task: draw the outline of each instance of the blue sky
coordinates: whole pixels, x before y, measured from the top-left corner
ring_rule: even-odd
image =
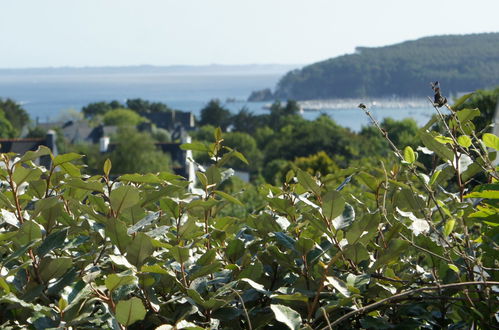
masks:
[[[491,0],[278,0],[90,0],[1,0],[0,5],[0,68],[43,67],[51,66],[160,65],[250,64],[259,63],[305,64],[352,52],[356,46],[380,46],[437,34],[461,34],[499,31],[499,0]]]

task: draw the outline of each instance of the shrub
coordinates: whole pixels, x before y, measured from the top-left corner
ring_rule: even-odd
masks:
[[[221,129],[215,130],[215,143],[188,143],[182,147],[208,153],[214,164],[196,173],[200,186],[192,190],[185,179],[168,173],[126,174],[111,182],[111,161],[106,161],[101,175],[83,177],[74,162],[82,156],[74,153],[55,156],[51,168],[44,170],[32,161],[51,152],[46,147],[19,157],[13,154],[2,154],[1,229],[0,322],[4,328],[156,328],[210,328],[235,329],[282,328],[329,329],[340,326],[344,328],[388,328],[399,323],[409,328],[490,328],[496,325],[497,288],[498,190],[498,171],[491,161],[499,148],[499,138],[491,134],[476,136],[467,124],[479,110],[464,109],[450,115],[446,123],[447,135],[435,135],[425,127],[418,132],[427,153],[431,153],[437,167],[424,169],[412,147],[400,150],[388,140],[398,158],[397,163],[389,164],[381,160],[376,168],[338,170],[318,179],[303,170],[289,171],[282,187],[263,185],[259,189],[264,205],[248,215],[231,216],[222,211],[228,204],[242,205],[237,196],[224,192],[220,186],[233,172],[223,167],[232,157],[247,161],[239,152],[223,146]],[[347,194],[343,188],[351,183],[352,176],[361,183],[365,193],[355,196]],[[468,190],[468,184],[478,174],[486,175],[487,182]]]

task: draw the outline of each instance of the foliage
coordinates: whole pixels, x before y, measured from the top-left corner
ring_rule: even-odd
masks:
[[[11,123],[5,116],[4,112],[0,109],[0,137],[3,138],[11,138],[15,137],[17,133]]]
[[[173,110],[168,107],[168,106],[162,103],[158,102],[151,102],[139,98],[135,99],[128,99],[126,103],[128,109],[130,109],[140,114],[149,113],[169,112]]]
[[[476,126],[476,130],[479,131],[486,129],[488,125],[494,121],[494,115],[497,108],[499,97],[499,87],[492,90],[478,90],[471,95],[464,103],[456,108],[459,110],[466,109],[473,109],[477,108],[480,109],[480,116],[476,116],[473,120],[474,125]]]
[[[149,121],[140,115],[133,111],[128,109],[119,108],[108,112],[103,115],[102,120],[105,125],[124,126],[136,126],[140,124]]]
[[[128,99],[126,102],[126,106],[117,101],[105,102],[100,102],[92,103],[82,108],[82,112],[85,118],[90,119],[102,116],[113,110],[120,109],[128,109],[133,111],[140,115],[148,113],[170,112],[171,110],[168,106],[162,103],[158,102],[151,102],[138,98],[136,99]]]
[[[109,111],[110,111],[114,109],[123,108],[123,105],[116,101],[111,101],[113,102],[98,102],[92,103],[82,108],[82,112],[85,118],[90,119],[100,116],[106,115],[105,114]]]
[[[112,182],[110,175],[121,172],[119,159],[104,162],[101,175],[81,176],[80,155],[73,153],[52,157],[52,166],[44,171],[32,161],[51,152],[44,147],[19,157],[14,154],[2,154],[0,238],[0,322],[3,328],[157,328],[206,328],[239,329],[285,328],[294,329],[364,328],[385,329],[402,324],[408,328],[491,328],[498,325],[494,315],[497,308],[497,268],[499,172],[491,162],[499,148],[499,137],[489,133],[478,135],[466,125],[472,119],[462,109],[449,117],[439,116],[447,130],[443,134],[429,130],[431,123],[417,131],[425,148],[397,147],[376,121],[375,125],[385,137],[396,156],[396,161],[381,161],[377,167],[337,170],[317,178],[300,169],[289,171],[281,187],[265,184],[250,192],[259,196],[259,203],[247,206],[241,182],[227,181],[233,171],[224,167],[233,157],[246,162],[241,154],[226,146],[220,129],[215,129],[213,143],[192,142],[182,148],[207,152],[214,163],[197,172],[199,187],[194,189],[182,178],[168,173],[124,174]],[[141,149],[144,137],[135,132],[121,130],[134,147],[125,150]],[[434,157],[430,168],[418,162],[421,150]],[[364,193],[353,196],[346,189],[357,181]],[[478,174],[485,176],[485,183],[473,186],[469,185]],[[135,161],[144,167],[148,163],[136,155]]]
[[[111,143],[116,143],[109,156],[110,159],[114,165],[114,173],[118,174],[133,173],[143,173],[163,171],[171,171],[171,160],[169,156],[156,148],[154,139],[149,134],[137,132],[136,129],[129,127],[123,127],[118,130],[117,136],[113,137]]]
[[[15,131],[15,136],[19,135],[23,127],[29,123],[29,116],[27,112],[17,103],[13,100],[8,98],[4,99],[0,98],[0,112],[3,112],[2,127],[4,134],[12,134],[12,129],[8,128],[7,120]]]
[[[435,81],[435,76],[445,82],[444,91],[446,95],[483,88],[488,88],[498,85],[499,63],[497,55],[499,51],[499,33],[486,33],[482,34],[428,37],[384,47],[371,48],[359,46],[354,54],[345,55],[319,62],[287,73],[278,83],[274,97],[283,99],[287,98],[298,99],[319,99],[358,97],[427,96],[427,88],[420,83]]]
[[[230,111],[224,108],[221,104],[219,100],[212,100],[201,110],[201,114],[199,124],[202,125],[210,125],[220,127],[225,130],[229,124],[229,120],[231,116]]]

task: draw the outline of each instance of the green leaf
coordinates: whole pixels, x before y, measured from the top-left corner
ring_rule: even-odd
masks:
[[[37,150],[35,151],[28,151],[20,158],[19,162],[24,163],[22,162],[32,161],[42,156],[49,155],[51,154],[51,150],[48,147],[44,146],[39,146]]]
[[[454,103],[452,107],[453,109],[457,109],[458,108],[468,100],[474,93],[474,92],[466,94],[465,94],[458,98]]]
[[[160,264],[157,264],[153,265],[143,265],[141,268],[141,272],[148,273],[165,274],[169,274],[167,270],[163,269]]]
[[[449,269],[453,270],[454,272],[458,274],[460,273],[459,269],[456,265],[452,264],[448,264]]]
[[[204,255],[199,258],[196,262],[197,265],[204,266],[210,264],[215,260],[216,254],[216,249],[209,249]]]
[[[306,255],[306,253],[313,249],[313,248],[315,244],[314,240],[313,240],[309,238],[301,237],[295,242],[295,247],[297,251],[299,251],[301,255]]]
[[[187,143],[180,145],[180,148],[183,150],[190,150],[204,152],[209,152],[210,150],[209,146],[206,145],[200,142],[195,142],[191,143]]]
[[[352,225],[346,230],[346,238],[349,244],[353,245],[358,242],[361,243],[366,243],[371,239],[377,234],[377,230],[380,219],[379,214],[375,213],[373,214],[367,214],[361,219],[354,221]]]
[[[76,166],[73,164],[69,162],[65,162],[59,165],[63,172],[67,174],[72,177],[79,177],[81,176],[80,169]]]
[[[438,142],[442,144],[453,144],[454,142],[452,138],[443,136],[441,135],[439,135],[434,137],[434,139]]]
[[[154,251],[154,247],[151,241],[150,237],[143,233],[138,233],[135,237],[132,242],[127,248],[127,253],[126,257],[129,262],[139,268],[147,257],[151,256]]]
[[[452,232],[454,228],[456,221],[455,219],[451,218],[445,223],[444,230],[444,236],[449,236]]]
[[[214,135],[215,141],[221,141],[222,139],[222,131],[220,127],[217,127],[214,131]]]
[[[42,233],[40,228],[39,225],[32,221],[25,221],[20,228],[16,236],[16,240],[15,240],[19,245],[23,245],[28,244],[31,242],[33,242],[42,238]]]
[[[208,184],[208,180],[205,174],[201,172],[197,171],[196,170],[196,175],[198,179],[202,186],[202,187],[206,187]]]
[[[306,172],[300,169],[297,170],[297,175],[298,181],[307,191],[312,192],[316,195],[320,195],[321,189],[319,186],[309,173]]]
[[[465,123],[474,119],[475,117],[480,116],[480,112],[479,109],[463,109],[457,112],[456,111],[456,115],[461,124],[465,124]]]
[[[218,271],[222,268],[222,264],[219,260],[215,262],[211,263],[200,267],[196,269],[189,275],[189,279],[192,280],[196,279],[196,278],[208,275]]]
[[[429,183],[430,186],[433,186],[442,171],[443,170],[438,170],[434,172],[431,177]]]
[[[237,263],[236,262],[239,258],[243,256],[245,249],[244,242],[239,239],[235,239],[231,241],[230,241],[227,246],[226,251],[227,258],[233,263]]]
[[[402,253],[407,247],[409,243],[407,241],[399,239],[395,239],[390,241],[388,248],[384,249],[380,249],[380,254],[378,258],[373,266],[374,270],[380,267],[385,266],[397,260],[400,260]]]
[[[26,168],[22,166],[16,166],[15,170],[12,177],[13,181],[18,185],[19,185],[24,182],[29,182],[31,181],[38,180],[43,172],[40,169],[36,168],[34,169],[30,168]]]
[[[342,195],[337,191],[333,190],[327,192],[322,198],[322,211],[323,215],[326,219],[330,221],[342,214],[345,207],[345,201]]]
[[[483,143],[488,147],[497,150],[499,150],[499,137],[493,134],[489,133],[485,133],[484,135],[483,133],[482,139]]]
[[[125,253],[126,249],[132,241],[132,238],[128,235],[127,230],[125,223],[117,219],[110,218],[106,223],[105,230],[105,235],[110,238],[111,242],[118,247],[121,253]]]
[[[404,150],[404,160],[410,164],[414,163],[416,159],[416,155],[414,151],[410,146],[406,146]]]
[[[127,327],[132,324],[136,322],[144,319],[146,314],[146,310],[141,300],[137,297],[133,297],[128,300],[122,300],[117,303],[116,308],[116,318],[118,322]]]
[[[207,170],[205,174],[207,178],[208,182],[208,185],[212,185],[213,184],[217,185],[221,182],[222,178],[221,177],[221,173],[219,168],[213,165],[207,169]]]
[[[472,145],[472,141],[470,137],[466,135],[462,135],[457,138],[457,143],[463,147],[467,148]]]
[[[52,250],[54,249],[61,248],[63,245],[68,233],[68,228],[66,228],[55,232],[54,232],[47,236],[40,246],[38,247],[37,252],[38,256],[42,257],[44,256]]]
[[[233,151],[233,155],[247,165],[249,164],[249,163],[245,156],[241,153],[235,150]]]
[[[472,192],[464,196],[464,198],[475,198],[494,199],[499,199],[499,190],[484,190],[482,191],[478,191]]]
[[[151,173],[143,174],[145,175],[134,173],[136,174],[126,174],[119,177],[119,181],[127,182],[140,183],[151,183],[149,184],[161,183],[162,181],[158,176]]]
[[[238,278],[238,279],[247,278],[252,279],[250,280],[258,281],[262,275],[264,270],[263,265],[260,261],[256,260],[253,265],[246,265],[243,270],[239,273]]]
[[[343,296],[348,297],[350,296],[350,293],[348,289],[346,284],[341,280],[333,276],[327,276],[326,279],[327,279],[327,283],[334,287],[337,291],[343,295]]]
[[[53,166],[55,167],[65,163],[73,161],[79,159],[83,157],[84,156],[76,153],[69,153],[65,154],[58,155],[54,158],[53,162]]]
[[[120,276],[116,274],[111,274],[106,277],[105,281],[105,285],[107,289],[111,292],[117,288],[124,285],[127,285],[135,283],[136,279],[136,277],[131,275]]]
[[[289,329],[296,330],[300,329],[301,323],[302,325],[302,320],[300,314],[294,310],[289,307],[283,305],[271,304],[270,308],[273,312],[277,321],[285,324]]]
[[[433,151],[442,159],[446,161],[448,160],[452,160],[454,157],[454,153],[444,145],[436,141],[434,137],[430,134],[421,130],[420,129],[419,134],[419,135],[424,145],[429,149]]]
[[[181,263],[185,263],[189,258],[189,248],[185,247],[173,246],[169,251],[177,262]]]
[[[139,192],[137,188],[128,185],[126,186],[122,186],[115,189],[111,191],[110,198],[110,203],[113,210],[118,214],[122,211],[131,207],[137,204],[140,200]]]
[[[112,163],[110,159],[108,158],[107,158],[104,163],[103,167],[103,171],[106,177],[109,177],[110,172],[112,167]]]
[[[229,194],[226,193],[222,191],[215,190],[214,193],[219,196],[223,198],[232,203],[242,206],[244,206],[244,204],[240,201],[234,197]]]
[[[41,279],[46,282],[53,278],[58,278],[65,274],[67,270],[71,267],[73,262],[71,258],[64,257],[53,259],[45,258],[41,261],[39,269]]]
[[[5,295],[1,295],[0,298],[0,303],[2,303],[8,306],[13,309],[14,308],[18,306],[20,306],[27,309],[32,311],[41,313],[44,315],[48,316],[52,316],[53,311],[52,308],[44,306],[39,304],[35,304],[29,303],[17,297],[16,297],[12,292]]]
[[[8,284],[3,277],[0,277],[0,288],[2,288],[6,294],[10,293],[10,288]]]

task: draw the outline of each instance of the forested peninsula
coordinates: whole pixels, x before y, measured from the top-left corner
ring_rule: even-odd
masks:
[[[297,100],[370,97],[418,97],[427,95],[429,81],[441,80],[443,92],[448,95],[452,95],[473,90],[487,88],[499,85],[499,33],[485,33],[482,34],[433,36],[383,47],[370,48],[366,47],[357,47],[355,53],[333,58],[306,66],[289,72],[280,80],[272,97],[276,99],[293,99]]]

